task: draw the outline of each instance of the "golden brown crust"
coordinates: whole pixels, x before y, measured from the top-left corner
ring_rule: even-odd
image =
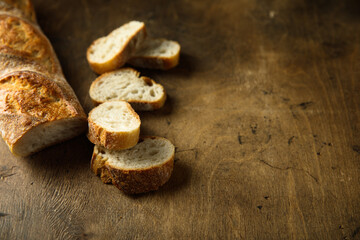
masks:
[[[27,19],[35,23],[36,21],[36,16],[33,5],[31,1],[32,0],[2,0],[3,3],[5,3],[13,8],[18,9],[20,10]],[[9,11],[10,9],[11,8],[7,7],[6,6],[5,11]]]
[[[14,145],[27,131],[36,126],[43,123],[64,119],[80,117],[86,117],[79,107],[71,103],[64,94],[62,89],[52,81],[40,74],[28,71],[16,72],[3,77],[0,81],[0,128],[4,139],[9,146]]]
[[[147,35],[145,24],[143,27],[138,30],[134,35],[127,40],[122,49],[119,49],[118,53],[111,59],[105,62],[98,62],[92,61],[90,55],[92,50],[96,45],[99,39],[95,40],[90,46],[87,50],[87,59],[90,66],[94,72],[98,74],[102,74],[107,72],[112,71],[121,67],[125,64],[134,52],[139,45],[143,42]]]
[[[94,146],[94,150],[92,156],[90,167],[93,172],[98,176],[100,176],[102,182],[106,184],[112,183],[112,179],[110,174],[106,167],[105,166],[106,158],[103,158],[97,154],[96,149]]]
[[[5,15],[0,15],[0,53],[6,56],[15,56],[19,58],[19,63],[24,61],[34,65],[39,65],[50,75],[56,74],[58,75],[62,75],[61,67],[57,59],[49,41],[42,32],[31,23],[19,18]],[[9,69],[3,67],[0,69],[9,71]]]
[[[154,191],[158,189],[167,182],[170,178],[173,170],[174,164],[174,151],[170,158],[162,164],[142,169],[120,169],[113,166],[109,165],[107,161],[108,159],[102,156],[101,157],[97,151],[97,149],[101,152],[101,148],[94,147],[94,151],[92,157],[91,164],[91,168],[94,173],[100,177],[103,183],[111,183],[113,184],[122,191],[127,194],[136,194]],[[147,138],[156,139],[164,139],[160,137],[150,136],[142,136],[139,141],[140,142]]]
[[[0,4],[0,128],[3,138],[8,145],[10,149],[14,149],[17,143],[27,144],[26,141],[19,141],[32,129],[42,124],[48,124],[51,130],[51,123],[63,119],[71,119],[83,121],[86,127],[86,116],[75,94],[63,76],[60,64],[49,41],[34,22],[35,16],[32,9],[32,5],[30,1],[26,0],[21,1],[9,0],[7,3],[15,7],[19,7],[27,16],[31,16],[29,20],[20,18],[14,9],[1,8],[5,4]],[[39,149],[47,144],[39,146]],[[21,154],[27,155],[27,152]]]
[[[162,165],[154,167],[148,169],[134,170],[127,170],[117,169],[107,164],[105,166],[109,172],[113,180],[113,184],[122,191],[128,194],[135,194],[148,192],[157,190],[168,181],[171,175],[173,169],[174,159],[173,155],[167,162]]]
[[[130,133],[116,133],[110,132],[106,130],[100,126],[95,123],[89,118],[88,120],[89,130],[88,135],[87,135],[89,140],[93,143],[97,145],[103,146],[108,149],[115,150],[121,150],[130,148],[136,145],[140,132],[140,128]]]
[[[96,145],[99,145],[112,150],[121,150],[130,148],[136,145],[139,139],[140,131],[140,126],[141,122],[140,118],[137,114],[127,102],[128,108],[139,123],[139,128],[130,132],[112,132],[108,131],[94,121],[91,116],[94,109],[89,113],[88,124],[88,136],[87,134],[89,140]]]

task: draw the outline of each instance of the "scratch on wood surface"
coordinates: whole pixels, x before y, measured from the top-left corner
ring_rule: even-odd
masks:
[[[210,221],[211,217],[210,217],[212,210],[213,206],[212,205],[212,200],[211,200],[213,197],[212,193],[212,189],[211,188],[214,175],[219,166],[224,160],[222,159],[219,161],[218,161],[216,165],[212,168],[208,182],[207,187],[207,200],[210,202],[208,202],[207,217],[206,216],[207,222],[207,226],[210,226]]]
[[[180,150],[176,149],[175,152],[177,153],[181,152],[192,151],[196,152],[196,148],[192,148],[188,149],[182,149]]]
[[[12,176],[16,174],[17,173],[13,172],[13,169],[17,167],[14,166],[10,168],[7,168],[7,166],[2,166],[0,172],[0,179],[3,180],[8,177]]]
[[[311,101],[307,101],[309,102],[303,102],[297,105],[298,106],[302,109],[305,110],[306,109],[314,103]]]
[[[292,140],[296,137],[295,136],[291,136],[293,137],[290,137],[288,141],[288,145],[289,145],[294,141]]]
[[[161,217],[153,206],[152,208],[150,207],[145,207],[144,206],[143,211],[146,212],[146,217],[150,220],[151,217],[152,221],[160,223],[161,221]],[[169,207],[170,211],[172,210],[172,207]],[[168,217],[170,217],[169,214]]]
[[[0,217],[4,217],[9,215],[10,214],[0,212]]]
[[[273,135],[269,134],[267,139],[265,143],[266,143],[266,144],[270,142],[272,136]]]
[[[288,187],[289,195],[288,193],[289,199],[289,212],[290,210],[288,223],[293,239],[300,238],[308,239],[308,235],[307,231],[304,217],[301,210],[299,206],[298,199],[296,195],[295,183],[293,175],[291,171],[290,171],[288,177],[289,175]],[[301,232],[296,231],[297,227],[296,221],[294,221],[293,217],[298,215],[299,216],[302,224],[303,234],[304,232],[305,236],[300,236]],[[298,214],[295,213],[297,212]],[[295,227],[294,225],[295,222]]]
[[[315,180],[316,183],[319,183],[319,181],[316,177],[311,174],[310,173],[309,171],[302,169],[291,167],[282,168],[275,166],[274,166],[263,160],[258,160],[262,163],[272,168],[284,171],[289,170],[293,170],[300,171],[304,172],[314,180]]]
[[[193,148],[189,149],[180,149],[182,150],[175,149],[175,153],[185,152],[190,151],[195,153],[195,154],[194,158],[197,159],[198,154],[198,150],[196,148]]]
[[[314,64],[313,70],[315,74],[314,74],[316,78],[318,81],[317,82],[321,84],[324,94],[321,95],[326,99],[327,107],[330,113],[330,117],[332,122],[336,122],[334,119],[334,115],[333,104],[331,104],[331,102],[329,98],[329,94],[325,94],[327,93],[327,88],[321,76],[320,75],[319,68],[321,68],[322,67],[317,65],[319,64]],[[317,161],[317,167],[319,175],[320,177],[320,171],[319,156],[317,155],[316,146],[315,138],[312,145],[314,156],[314,157]],[[323,197],[323,204],[325,201],[325,196],[323,188],[321,188],[321,192]],[[316,19],[316,26],[319,30],[321,27],[318,23],[318,20]],[[312,130],[308,119],[306,119],[311,130],[313,132]],[[325,65],[324,59],[322,59],[321,64]],[[316,14],[315,15],[315,19],[316,17],[317,18]]]
[[[360,146],[358,145],[353,145],[352,147],[353,151],[358,152],[356,153],[360,154]]]
[[[320,83],[324,93],[326,93],[321,96],[326,100],[327,106],[328,110],[329,108],[330,116],[332,121],[334,120],[333,115],[334,117],[333,104],[332,105],[329,98],[329,94],[326,94],[327,92],[327,87],[326,87],[324,82],[319,72],[318,67],[315,63],[313,69],[315,76],[318,80],[318,83]],[[324,64],[324,60],[322,60],[323,65]]]
[[[265,95],[269,95],[273,94],[273,90],[266,91],[268,90],[262,90],[262,93]]]
[[[243,144],[242,139],[242,135],[241,137],[240,133],[238,133],[238,141],[240,145]]]
[[[321,173],[320,162],[318,154],[317,156],[316,145],[316,141],[315,137],[314,137],[311,142],[312,149],[312,153],[315,160],[316,167],[314,169],[317,173],[318,179],[321,183],[322,182]],[[303,113],[306,125],[307,125],[307,127],[311,133],[314,133],[313,128],[312,130],[311,124],[308,117],[305,113]],[[323,205],[325,202],[325,193],[323,187],[320,188],[320,190],[322,195]]]
[[[344,111],[341,113],[345,116],[346,120],[344,123],[344,126],[346,123],[348,129],[351,129],[350,123],[353,122],[350,120],[348,107],[346,103],[345,96],[342,84],[342,82],[339,77],[337,72],[335,72],[335,77],[337,81],[339,87],[338,88],[340,92],[342,101],[342,109],[346,111]],[[350,131],[349,134],[351,135],[350,138],[345,138],[348,139],[352,139],[354,138],[353,133],[353,131]],[[336,66],[334,62],[333,64],[333,68],[336,69]]]
[[[293,111],[294,105],[290,105],[289,109],[294,119],[297,119],[297,116],[294,110]]]
[[[305,110],[310,106],[315,103],[311,102],[313,101],[308,101],[306,102],[302,102],[298,104],[292,105],[289,106],[291,112],[294,118],[297,119],[298,116],[297,115],[298,110],[295,108],[301,108],[299,109]]]
[[[85,240],[89,239],[90,236],[90,238],[93,237],[93,234],[83,233],[79,236],[79,240]]]
[[[298,126],[295,121],[294,128],[295,129],[297,133],[297,136],[300,136],[295,138],[299,138],[302,141],[307,141],[304,137],[300,132],[298,128]],[[317,183],[321,182],[321,179],[316,178],[312,175],[308,175],[311,176],[315,181],[318,180]],[[335,194],[330,191],[328,191],[331,196],[335,199],[337,199],[337,196],[336,198]],[[322,188],[321,188],[321,192],[323,197],[323,201],[325,197],[324,189]],[[315,147],[315,141],[314,144],[312,144],[313,148],[314,151]],[[315,140],[316,134],[315,136],[314,134],[314,142]],[[308,174],[310,174],[309,171]],[[304,169],[303,171],[305,171]],[[312,132],[312,129],[311,130]],[[315,155],[316,157],[316,154]]]

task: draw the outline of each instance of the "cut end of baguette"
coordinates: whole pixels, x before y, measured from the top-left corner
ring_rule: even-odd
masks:
[[[137,114],[127,102],[123,101],[112,101],[110,102],[106,102],[98,106],[91,111],[88,118],[89,130],[88,137],[91,142],[109,149],[115,149],[117,150],[131,148],[137,144],[139,137],[141,120]]]
[[[179,61],[180,51],[180,44],[177,42],[159,38],[157,39],[147,38],[142,45],[133,55],[128,61],[128,63],[134,66],[144,68],[157,69],[166,70],[174,67],[178,65]]]
[[[33,128],[28,131],[14,144],[10,150],[13,153],[20,156],[28,156],[41,150],[49,146],[68,140],[85,132],[86,128],[86,118],[75,118],[73,119],[63,119],[45,123],[37,126]]]
[[[111,180],[115,186],[124,192],[130,194],[142,193],[156,190],[168,181],[171,175],[173,169],[175,149],[174,145],[167,139],[159,137],[145,137],[140,140],[138,144],[132,148],[127,150],[117,151],[109,150],[99,146],[95,146],[92,159],[91,167],[94,173],[100,176],[104,182],[111,182],[107,176],[111,175]]]
[[[114,30],[108,35],[95,40],[87,50],[87,59],[91,67],[96,73],[100,74],[117,69],[126,63],[126,62],[140,45],[141,45],[146,36],[145,23],[136,21],[132,21]]]
[[[150,78],[144,77],[139,77],[140,73],[131,68],[124,68],[104,74],[97,78],[92,84],[89,92],[90,96],[95,103],[99,104],[107,101],[122,100],[129,102],[135,110],[139,111],[146,110],[154,110],[160,108],[164,105],[166,98],[166,94],[162,85],[158,84]]]

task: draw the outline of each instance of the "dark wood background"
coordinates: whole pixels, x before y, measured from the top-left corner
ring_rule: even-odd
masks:
[[[202,1],[180,0],[164,1],[118,0],[64,0],[60,1],[34,0],[39,23],[55,48],[66,76],[87,112],[93,107],[88,94],[89,85],[97,76],[89,69],[85,56],[86,49],[92,41],[131,20],[145,21],[150,35],[179,41],[183,47],[179,67],[168,71],[138,70],[164,85],[169,97],[164,108],[154,112],[141,113],[142,134],[164,136],[177,146],[174,172],[169,182],[157,192],[133,196],[125,195],[112,185],[105,185],[88,169],[93,145],[83,136],[45,150],[29,158],[21,158],[11,155],[5,144],[0,141],[0,239],[360,239],[360,3],[356,0],[207,0]]]

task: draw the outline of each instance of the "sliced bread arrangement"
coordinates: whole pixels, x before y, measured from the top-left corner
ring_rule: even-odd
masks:
[[[135,21],[131,21],[114,30],[106,36],[96,39],[90,46],[87,51],[87,59],[90,66],[96,74],[101,74],[118,69],[126,63],[136,67],[165,70],[170,69],[178,65],[180,53],[180,45],[178,42],[160,38],[152,38],[148,37],[144,22]]]
[[[173,169],[175,149],[174,145],[167,139],[159,137],[142,137],[139,141],[140,125],[140,118],[126,101],[110,101],[101,104],[93,109],[89,114],[88,120],[89,128],[88,137],[91,142],[95,144],[91,164],[91,169],[95,174],[99,176],[104,183],[111,183],[125,193],[130,194],[142,193],[156,190],[168,181],[171,175]]]
[[[180,46],[177,42],[164,39],[158,39],[146,38],[145,24],[137,21],[132,21],[111,32],[108,36],[95,40],[87,51],[87,59],[91,67],[96,73],[101,74],[91,85],[89,92],[90,97],[97,106],[89,112],[88,121],[89,128],[88,139],[95,144],[91,162],[91,170],[101,178],[102,182],[113,184],[126,194],[137,194],[156,190],[168,181],[173,171],[175,147],[169,140],[161,137],[139,137],[141,121],[136,111],[146,111],[159,109],[164,105],[166,98],[164,87],[148,77],[140,76],[139,72],[131,68],[121,68],[126,62],[137,67],[166,70],[174,67],[179,63]]]
[[[136,49],[140,47],[146,36],[146,31],[144,23],[136,21],[132,21],[112,31],[109,35],[100,38],[94,41],[90,46],[87,51],[87,59],[91,67],[96,73],[100,74],[117,69],[124,65],[136,50]]]
[[[103,74],[96,79],[91,85],[89,93],[91,98],[96,105],[107,101],[122,100],[129,102],[136,111],[146,111],[158,109],[164,105],[166,98],[166,94],[162,85],[158,84],[153,80],[147,77],[141,76],[139,72],[131,68],[124,68]]]
[[[112,183],[121,190],[128,194],[134,194],[147,192],[156,190],[161,186],[165,184],[169,179],[173,170],[175,147],[169,140],[159,137],[142,137],[136,146],[130,149],[121,151],[116,151],[107,149],[100,146],[95,146],[91,162],[91,168],[93,172],[101,178],[104,183]]]

